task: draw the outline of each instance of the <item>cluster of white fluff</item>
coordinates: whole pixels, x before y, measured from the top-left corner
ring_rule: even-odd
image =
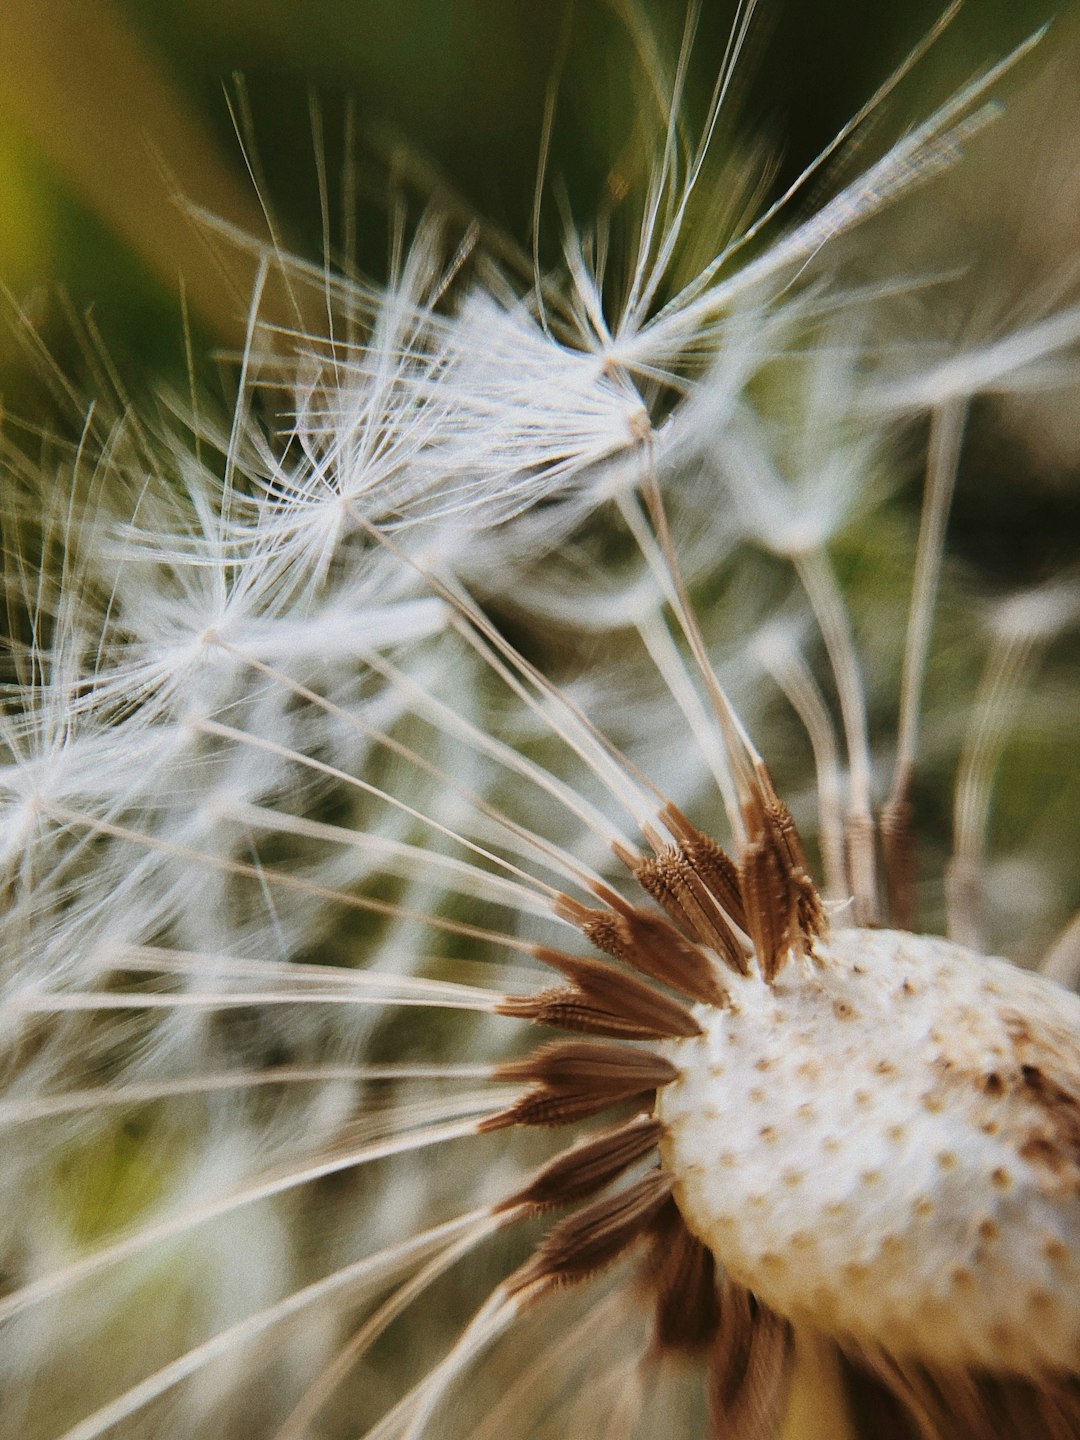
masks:
[[[841,535],[869,554],[870,516],[896,479],[895,440],[910,420],[932,413],[931,483],[950,489],[967,402],[976,393],[1035,383],[1080,335],[1080,312],[1059,313],[949,354],[885,342],[886,287],[846,290],[826,271],[827,244],[937,174],[990,117],[996,66],[799,225],[780,211],[716,245],[713,260],[689,281],[676,276],[734,54],[723,72],[699,143],[688,143],[679,118],[686,57],[668,84],[651,189],[640,201],[635,255],[619,279],[600,232],[568,230],[561,267],[523,275],[429,216],[377,286],[263,255],[296,297],[321,296],[333,325],[298,338],[261,322],[257,296],[231,421],[217,430],[204,413],[141,419],[99,400],[77,445],[41,455],[11,439],[4,459],[4,589],[11,641],[0,721],[0,1152],[0,1432],[25,1437],[359,1434],[435,1361],[484,1282],[449,1267],[495,1227],[474,1208],[503,1193],[524,1162],[496,1135],[441,1160],[439,1148],[507,1099],[486,1077],[519,1032],[488,1012],[500,992],[537,983],[498,937],[558,938],[551,897],[591,874],[613,874],[611,846],[660,821],[643,773],[715,831],[739,824],[726,757],[676,619],[692,596],[710,662],[750,734],[767,735],[796,817],[817,849],[841,924],[844,834],[886,796],[894,745],[867,710],[896,689],[861,676],[849,607],[862,605],[863,640],[897,672],[906,629],[895,586],[839,579],[830,551]],[[957,913],[971,917],[995,761],[1032,654],[1077,615],[1076,593],[1060,586],[1001,614],[973,730],[958,735],[953,704],[923,739],[922,751],[963,752]],[[365,1341],[364,1315],[425,1264],[438,1302],[386,1315]],[[931,534],[913,614],[933,616],[942,542]],[[894,519],[899,562],[909,568],[913,537]],[[373,1435],[413,1434],[407,1410]]]

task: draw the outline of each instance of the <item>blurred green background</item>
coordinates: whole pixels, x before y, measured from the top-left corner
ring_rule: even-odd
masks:
[[[185,211],[181,198],[260,234],[267,230],[234,128],[237,112],[249,104],[265,199],[287,244],[315,258],[323,246],[316,155],[324,157],[330,192],[340,197],[349,113],[354,118],[360,264],[377,272],[385,252],[388,157],[394,152],[429,165],[482,214],[526,241],[547,86],[565,53],[550,173],[562,178],[584,211],[633,129],[632,62],[618,6],[597,0],[309,0],[3,0],[0,23],[0,279],[8,294],[0,334],[0,389],[10,410],[24,415],[37,404],[38,381],[31,378],[21,314],[63,366],[72,360],[71,313],[88,311],[124,373],[172,379],[183,367],[182,281],[197,354],[240,338],[250,272],[244,260],[208,239]],[[760,6],[735,107],[746,135],[765,139],[779,161],[772,188],[782,187],[874,89],[941,13],[941,0],[874,6],[853,0],[781,1]],[[1039,0],[969,0],[947,33],[875,124],[883,141],[1062,7]],[[703,103],[717,69],[734,8],[727,0],[704,0],[690,89]],[[641,7],[669,55],[675,52],[685,14],[683,0],[643,0]],[[330,233],[341,234],[339,206]]]

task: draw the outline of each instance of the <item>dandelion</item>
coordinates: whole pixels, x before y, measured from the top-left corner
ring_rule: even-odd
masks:
[[[2,1366],[6,1433],[80,1440],[106,1436],[778,1435],[1071,1436],[1079,1431],[1080,998],[1045,976],[983,953],[995,862],[1022,875],[1026,923],[1060,915],[1031,871],[987,852],[994,773],[1029,704],[1036,660],[1080,614],[1067,577],[961,614],[945,544],[969,406],[979,395],[1068,382],[1080,315],[1063,309],[953,349],[919,353],[889,335],[890,290],[827,283],[817,251],[950,163],[991,117],[997,65],[807,219],[742,260],[762,222],[725,237],[689,280],[678,271],[749,13],[738,22],[698,143],[682,121],[687,46],[670,76],[651,58],[662,123],[624,277],[612,278],[607,232],[568,226],[559,268],[518,267],[431,215],[398,244],[385,288],[262,256],[325,295],[330,333],[284,338],[253,311],[236,409],[227,422],[91,410],[80,443],[42,468],[10,447],[4,530],[10,643],[0,765],[3,869]],[[944,756],[957,761],[954,851],[927,897],[916,820]],[[888,511],[902,427],[929,414],[925,494],[916,535]],[[1071,695],[1038,700],[1042,735],[1066,739]],[[1075,921],[1047,961],[1057,980],[1075,978]],[[943,643],[965,694],[932,706]],[[264,430],[256,396],[285,392],[288,413]],[[874,580],[887,562],[911,590],[907,608]],[[949,939],[923,932],[942,897]]]

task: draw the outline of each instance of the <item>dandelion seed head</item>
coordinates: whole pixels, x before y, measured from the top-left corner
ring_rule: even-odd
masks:
[[[826,269],[825,246],[950,166],[993,116],[994,66],[806,218],[782,227],[793,192],[735,230],[728,198],[698,245],[706,160],[753,6],[743,6],[698,138],[681,115],[695,9],[673,71],[644,45],[659,123],[644,193],[626,195],[631,245],[616,276],[607,218],[589,226],[564,213],[560,253],[521,258],[429,213],[395,232],[387,284],[338,277],[255,242],[262,273],[315,293],[326,329],[282,328],[253,303],[235,410],[218,423],[174,405],[147,425],[94,413],[46,508],[22,464],[3,588],[15,635],[0,742],[2,892],[0,1309],[19,1432],[49,1440],[148,1435],[447,1435],[779,1435],[809,1380],[819,1384],[819,1433],[846,1433],[850,1387],[928,1434],[1019,1437],[1077,1428],[1079,1000],[985,952],[986,918],[1005,907],[1026,933],[1062,905],[1038,865],[990,831],[995,775],[1026,712],[1042,707],[1035,662],[1076,619],[1075,586],[1058,580],[975,613],[956,599],[944,535],[973,396],[1067,381],[1079,328],[1068,308],[966,342],[896,343],[888,302],[918,297],[918,282],[844,288]],[[926,809],[944,810],[943,758],[958,761],[951,860],[918,851]],[[892,503],[925,415],[931,416],[921,525]],[[938,665],[954,688],[936,710],[923,702]],[[936,905],[951,939],[919,934]]]
[[[1071,1366],[1080,1329],[1073,1274],[1048,1262],[1045,1247],[1054,1240],[1075,1254],[1080,1214],[1073,1199],[1077,1163],[1074,1090],[1080,1003],[1007,966],[938,939],[850,928],[816,945],[812,963],[787,967],[770,987],[754,975],[730,980],[731,1002],[722,1010],[696,1009],[703,1035],[667,1043],[681,1077],[659,1093],[657,1114],[667,1130],[662,1147],[683,1217],[730,1273],[772,1308],[830,1334],[918,1361],[1035,1373]],[[1033,1296],[1042,1296],[1037,1327],[1021,1318]]]

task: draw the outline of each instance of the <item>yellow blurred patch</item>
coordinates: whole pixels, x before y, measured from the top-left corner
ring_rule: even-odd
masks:
[[[56,272],[55,215],[53,205],[43,186],[41,172],[24,140],[0,119],[0,291],[8,303],[33,311],[35,292],[42,294]],[[10,325],[0,325],[0,365],[6,365],[21,350]]]

